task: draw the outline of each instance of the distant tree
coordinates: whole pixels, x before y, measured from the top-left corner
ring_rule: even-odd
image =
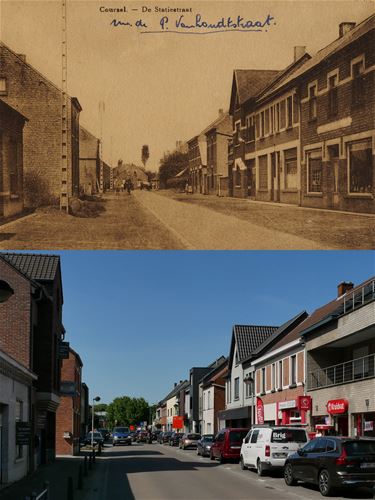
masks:
[[[149,146],[147,145],[143,145],[142,148],[141,156],[141,160],[145,169],[146,165],[146,164],[148,160],[150,155],[149,150]]]
[[[159,175],[160,182],[161,186],[165,188],[167,185],[167,180],[173,177],[184,169],[189,165],[188,153],[184,153],[177,151],[165,154],[163,158],[160,160]]]
[[[134,425],[142,421],[147,421],[149,414],[149,406],[144,398],[132,398],[127,396],[123,396],[114,399],[113,402],[108,405],[107,412],[107,418],[112,427],[116,424],[125,426]]]
[[[95,404],[95,412],[100,412],[107,411],[108,405],[104,403],[98,403],[100,404]]]

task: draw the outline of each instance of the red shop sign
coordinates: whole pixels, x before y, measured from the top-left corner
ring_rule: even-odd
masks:
[[[329,414],[342,414],[347,413],[349,404],[347,400],[345,399],[339,399],[335,400],[332,400],[328,401],[326,407]]]
[[[257,397],[256,405],[257,417],[257,423],[260,424],[264,424],[264,407],[263,402],[261,398]]]
[[[297,401],[297,406],[299,410],[303,410],[306,411],[311,410],[312,403],[312,399],[311,396],[298,396]]]

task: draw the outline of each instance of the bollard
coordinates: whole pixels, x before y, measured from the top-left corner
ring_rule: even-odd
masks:
[[[88,469],[91,470],[92,468],[92,458],[91,454],[89,454],[88,465]]]
[[[83,469],[83,476],[87,476],[87,455],[84,456]]]
[[[96,454],[95,455],[95,450],[93,450],[92,455],[92,460],[93,464],[95,464]]]
[[[46,491],[46,493],[44,498],[45,500],[49,500],[50,496],[49,495],[50,490],[49,486],[49,481],[45,481],[44,484],[44,488]]]
[[[67,500],[74,500],[73,480],[73,479],[70,475],[68,478],[67,487]]]
[[[78,475],[78,479],[77,488],[78,490],[82,490],[83,486],[82,468],[82,465],[79,465]]]

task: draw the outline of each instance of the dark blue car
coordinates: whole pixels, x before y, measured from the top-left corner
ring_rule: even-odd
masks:
[[[120,444],[131,445],[132,443],[132,436],[130,431],[128,427],[115,427],[112,432],[113,444],[113,446],[120,445]]]

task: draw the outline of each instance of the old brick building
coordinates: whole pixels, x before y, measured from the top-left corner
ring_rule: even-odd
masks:
[[[83,364],[79,354],[69,347],[69,357],[63,360],[62,364],[61,373],[60,405],[56,413],[56,454],[61,455],[75,455],[79,453],[79,441],[81,434],[81,415],[82,407],[81,403],[82,385],[82,368]]]
[[[17,54],[0,41],[0,94],[1,98],[20,113],[28,118],[24,131],[24,193],[26,206],[41,202],[58,202],[61,190],[62,140],[61,124],[62,110],[62,95],[61,90],[27,62],[24,55]],[[68,97],[68,110],[67,158],[68,162],[67,179],[67,190],[68,196],[78,196],[79,192],[79,115],[81,107],[77,99]]]
[[[230,163],[228,171],[229,182],[228,189],[229,196],[240,197],[255,196],[256,180],[254,159],[255,149],[255,122],[254,118],[255,102],[257,96],[276,76],[279,72],[275,70],[235,70],[233,76],[229,112],[232,119],[232,123],[233,141],[231,145],[231,152]]]
[[[21,301],[13,305],[10,299],[5,305],[1,319],[0,350],[6,349],[8,355],[23,362],[37,376],[32,385],[30,403],[28,417],[32,424],[32,439],[30,449],[30,463],[31,470],[37,465],[53,460],[55,456],[55,421],[56,413],[60,400],[59,394],[60,388],[60,371],[61,367],[60,350],[65,331],[62,322],[62,309],[63,299],[60,262],[59,256],[30,254],[0,253],[1,270],[9,268],[14,270],[26,282],[19,294],[14,293],[14,301]],[[14,335],[15,324],[19,330],[19,335],[23,335],[22,341]],[[9,309],[12,304],[13,309]]]
[[[24,206],[23,201],[23,128],[27,118],[7,104],[0,97],[0,216],[8,217],[22,211]]]
[[[374,119],[375,94],[374,89],[374,31],[375,16],[371,16],[357,26],[353,23],[341,23],[339,27],[339,37],[312,57],[304,53],[304,47],[295,47],[294,62],[281,72],[269,71],[235,70],[233,79],[230,108],[230,113],[233,118],[233,139],[229,160],[230,195],[265,201],[288,203],[310,207],[365,212],[375,212]]]
[[[100,140],[85,128],[80,125],[79,132],[80,143],[79,152],[79,166],[80,192],[84,194],[91,195],[97,193],[100,187]]]

